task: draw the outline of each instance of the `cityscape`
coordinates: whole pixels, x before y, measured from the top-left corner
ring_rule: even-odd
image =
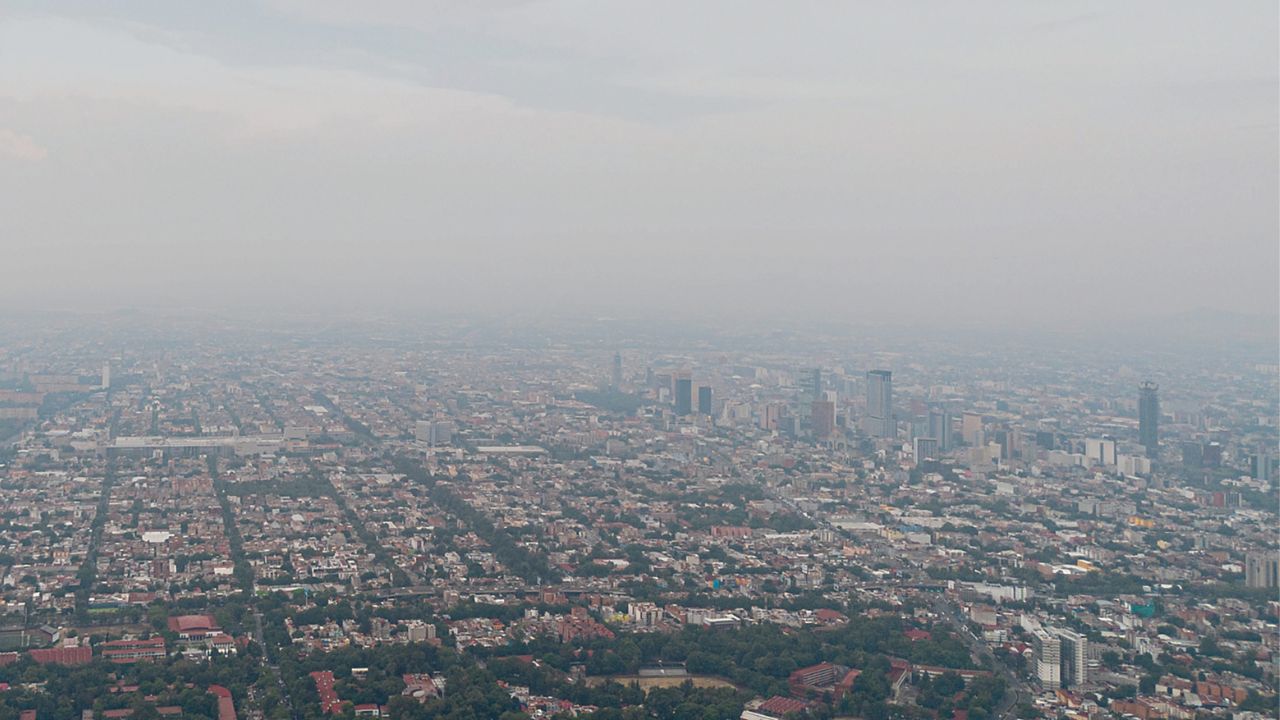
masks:
[[[983,352],[935,339],[916,343],[826,332],[782,338],[707,331],[696,344],[658,338],[611,345],[603,337],[639,337],[617,321],[592,321],[595,330],[534,329],[462,321],[385,333],[376,327],[266,326],[255,328],[123,315],[6,326],[0,366],[6,447],[0,474],[4,505],[0,704],[39,716],[278,718],[365,717],[674,717],[1141,718],[1268,717],[1276,705],[1277,647],[1277,410],[1280,370],[1264,349],[1169,359],[988,344]]]
[[[0,0],[0,720],[1280,720],[1280,3],[1270,0],[768,2],[764,0]]]

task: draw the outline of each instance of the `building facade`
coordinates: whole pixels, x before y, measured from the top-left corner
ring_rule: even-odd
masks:
[[[1139,388],[1139,440],[1146,450],[1147,457],[1156,457],[1158,453],[1158,428],[1160,412],[1159,408],[1158,387],[1155,383],[1148,381],[1142,383]]]
[[[867,391],[866,414],[864,421],[864,432],[872,437],[881,438],[893,438],[896,434],[896,427],[893,414],[892,399],[892,372],[887,370],[872,370],[867,373]]]

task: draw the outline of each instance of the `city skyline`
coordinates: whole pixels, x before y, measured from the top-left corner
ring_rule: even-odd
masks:
[[[0,320],[0,612],[9,622],[0,634],[0,708],[25,720],[110,720],[126,716],[98,701],[121,695],[139,715],[316,720],[346,712],[404,720],[447,719],[483,703],[483,717],[523,720],[565,710],[600,720],[679,720],[674,703],[716,720],[785,720],[795,712],[945,720],[1056,717],[1088,705],[1095,719],[1204,713],[1257,720],[1275,703],[1277,429],[1280,363],[1230,346],[1211,353],[1174,353],[1148,346],[951,344],[926,335],[750,334],[712,329],[617,338],[580,324],[239,323],[171,312]],[[643,692],[626,684],[675,676],[695,682]]]

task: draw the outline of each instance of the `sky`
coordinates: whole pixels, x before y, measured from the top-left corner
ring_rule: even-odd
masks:
[[[1280,296],[1280,56],[1276,2],[840,2],[516,0],[0,1],[0,255],[6,265],[0,307],[77,309],[121,306],[389,310],[413,313],[626,313],[670,317],[728,314],[748,318],[1088,326],[1201,308],[1274,316]]]

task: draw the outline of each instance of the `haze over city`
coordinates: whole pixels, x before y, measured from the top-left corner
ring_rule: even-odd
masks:
[[[5,2],[0,17],[0,245],[19,272],[7,276],[0,299],[9,309],[150,307],[400,310],[492,314],[516,311],[758,316],[849,320],[1097,327],[1202,309],[1274,318],[1277,298],[1277,10],[1273,2],[846,4],[781,8],[773,3],[413,2],[362,3],[281,1],[220,3]]]
[[[847,2],[499,0],[0,1],[0,458],[0,720],[1280,720],[1280,78],[1276,2]]]

